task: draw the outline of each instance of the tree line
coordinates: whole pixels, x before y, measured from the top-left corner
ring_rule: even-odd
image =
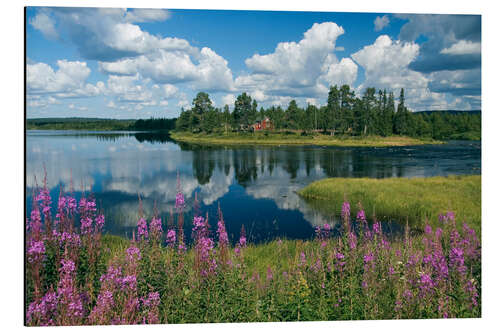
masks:
[[[401,89],[397,103],[393,93],[376,89],[372,87],[366,89],[361,97],[357,97],[349,85],[339,86],[330,87],[326,104],[319,107],[309,104],[304,108],[299,107],[295,100],[291,100],[286,108],[279,106],[271,106],[266,109],[262,107],[258,108],[258,102],[245,92],[236,97],[232,113],[227,104],[222,108],[214,107],[207,92],[199,92],[193,100],[191,109],[182,110],[175,124],[176,129],[180,131],[189,131],[195,133],[226,133],[230,131],[236,132],[252,130],[252,124],[267,117],[272,121],[274,129],[279,131],[298,130],[304,133],[319,132],[332,135],[344,135],[357,136],[378,135],[382,136],[399,135],[415,137],[431,137],[437,139],[479,139],[481,131],[481,115],[477,113],[473,114],[466,112],[457,113],[435,112],[430,113],[410,111],[406,105],[404,89]]]
[[[26,124],[26,128],[29,130],[39,129],[37,130],[88,130],[111,131],[167,131],[175,129],[175,126],[177,118],[155,118],[131,120],[131,119],[122,120],[118,119],[81,118],[38,118],[36,119],[27,119]]]

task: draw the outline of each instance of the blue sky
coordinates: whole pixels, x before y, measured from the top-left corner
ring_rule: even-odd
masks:
[[[360,96],[367,87],[394,91],[397,96],[400,88],[405,88],[408,106],[414,110],[441,109],[481,109],[481,17],[468,15],[419,15],[376,13],[299,12],[255,11],[66,8],[28,7],[26,20],[27,70],[27,117],[90,117],[125,118],[176,117],[182,108],[189,108],[197,91],[208,91],[215,106],[233,105],[235,97],[245,91],[253,96],[261,106],[280,105],[286,107],[292,98],[304,106],[308,104],[324,105],[330,85],[349,84]]]

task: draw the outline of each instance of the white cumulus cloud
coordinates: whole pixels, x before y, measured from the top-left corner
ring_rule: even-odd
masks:
[[[376,31],[380,31],[387,26],[388,26],[390,21],[388,16],[386,15],[382,15],[384,16],[377,16],[375,20],[374,21],[374,30]]]
[[[333,52],[335,51],[337,38],[344,33],[344,29],[333,22],[326,22],[322,23],[316,23],[304,33],[303,39],[298,42],[280,42],[273,53],[262,55],[256,54],[244,61],[252,73],[247,75],[242,75],[236,78],[235,84],[238,89],[242,90],[259,92],[260,97],[267,96],[267,100],[274,100],[283,102],[284,98],[295,97],[310,97],[323,96],[327,93],[329,85],[340,83],[352,84],[355,80],[357,75],[357,65],[349,59],[338,60]]]
[[[55,28],[55,25],[53,20],[43,11],[39,11],[35,17],[31,19],[29,23],[36,29],[40,31],[44,36],[45,37],[49,39],[57,39],[59,36]]]
[[[41,63],[27,64],[27,89],[29,95],[46,94],[53,94],[57,97],[63,98],[72,97],[94,96],[99,94],[104,85],[101,81],[94,85],[86,82],[91,72],[87,66],[86,62],[62,60],[57,60],[58,69],[54,70],[51,66],[45,63]]]
[[[463,40],[460,40],[449,47],[444,49],[439,52],[442,54],[459,55],[480,54],[481,52],[481,43],[479,42],[475,42]]]

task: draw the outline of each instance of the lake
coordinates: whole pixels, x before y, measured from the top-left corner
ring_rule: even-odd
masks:
[[[210,225],[216,225],[218,204],[223,212],[229,237],[233,241],[237,239],[243,223],[251,241],[260,242],[279,237],[295,239],[308,239],[314,236],[314,227],[335,220],[336,216],[326,216],[310,206],[295,193],[313,181],[328,177],[423,177],[481,173],[481,141],[452,141],[442,145],[432,145],[382,148],[353,148],[298,146],[202,146],[174,142],[165,134],[133,132],[43,131],[29,130],[26,136],[26,188],[27,210],[31,209],[33,189],[43,184],[44,166],[47,172],[47,182],[54,205],[61,190],[69,191],[72,182],[77,198],[83,192],[92,193],[106,217],[105,232],[130,238],[138,220],[139,194],[146,215],[150,217],[155,209],[165,223],[175,204],[177,178],[179,174],[182,191],[186,198],[186,234],[190,235],[189,229],[193,214],[193,203],[196,195],[202,215],[208,213]],[[340,212],[341,202],[333,203]]]

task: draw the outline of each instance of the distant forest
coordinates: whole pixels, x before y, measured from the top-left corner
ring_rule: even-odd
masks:
[[[112,130],[117,131],[168,131],[174,129],[177,118],[156,118],[132,120],[129,119],[125,120],[113,119],[91,118],[34,118],[26,120],[26,128],[29,130],[35,129],[42,130],[83,130],[104,131],[108,131]]]
[[[457,111],[443,112],[412,112],[406,107],[404,89],[401,89],[397,104],[393,93],[372,88],[367,88],[361,98],[357,97],[348,84],[340,87],[334,85],[330,88],[326,105],[318,107],[310,104],[305,108],[299,107],[295,100],[291,100],[286,110],[279,106],[272,106],[266,109],[258,107],[257,101],[245,92],[239,95],[234,104],[233,112],[229,111],[229,106],[225,105],[222,109],[214,107],[209,95],[204,92],[199,92],[193,100],[191,109],[182,111],[176,122],[176,129],[180,131],[215,133],[246,131],[252,130],[252,124],[267,117],[271,120],[274,129],[279,131],[298,130],[304,133],[313,132],[320,132],[332,135],[355,136],[378,135],[382,136],[399,135],[432,138],[440,140],[455,139],[480,140],[481,136],[481,112],[470,112]]]

